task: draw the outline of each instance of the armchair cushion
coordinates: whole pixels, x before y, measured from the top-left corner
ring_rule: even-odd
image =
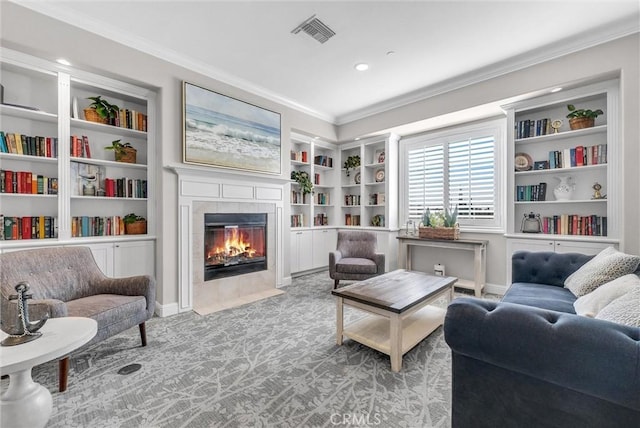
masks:
[[[502,300],[504,302],[526,305],[551,310],[568,313],[575,313],[574,303],[576,298],[569,289],[564,288],[553,285],[530,283],[513,283]]]
[[[341,273],[364,274],[377,274],[377,267],[376,263],[372,260],[368,259],[356,258],[352,258],[348,257],[346,258],[342,258],[336,265],[336,271]]]

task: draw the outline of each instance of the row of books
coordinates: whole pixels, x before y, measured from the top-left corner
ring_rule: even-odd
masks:
[[[305,195],[301,192],[292,190],[291,192],[291,196],[290,201],[292,204],[306,204],[307,202],[307,195]]]
[[[548,118],[532,120],[524,120],[516,122],[515,129],[516,139],[528,138],[538,136],[545,135],[553,133],[553,129],[551,126],[552,120]]]
[[[118,127],[147,132],[148,126],[148,118],[146,114],[134,110],[126,109],[120,109],[116,116],[109,119],[109,125]]]
[[[328,193],[319,192],[314,194],[314,204],[317,205],[330,205],[330,194]]]
[[[125,177],[117,179],[105,178],[104,183],[105,196],[108,197],[137,198],[147,198],[147,180],[143,179],[134,179]]]
[[[345,200],[344,202],[346,207],[347,206],[359,206],[361,203],[361,196],[356,194],[352,195],[348,194],[344,196]]]
[[[119,216],[102,217],[96,216],[76,216],[71,218],[71,237],[78,237],[105,236],[124,235],[125,233],[125,228],[123,218]]]
[[[318,155],[314,157],[314,164],[317,165],[333,168],[333,158],[325,155]]]
[[[560,151],[549,151],[549,169],[562,168],[566,168],[592,165],[607,164],[607,144],[599,144],[601,145],[587,146],[578,146],[574,148],[567,148]]]
[[[535,185],[520,185],[516,186],[516,201],[534,201],[532,202],[545,201],[546,197],[547,182],[542,182]]]
[[[79,137],[74,135],[70,137],[70,156],[76,157],[91,158],[91,154],[88,137],[84,135]]]
[[[345,225],[348,226],[360,226],[361,224],[361,216],[356,214],[345,214]]]
[[[302,214],[292,214],[290,220],[290,226],[293,227],[303,227],[304,225],[304,215]]]
[[[314,216],[314,226],[325,226],[329,224],[328,216],[324,213],[320,213]]]
[[[58,179],[32,173],[28,171],[22,171],[0,170],[0,193],[40,194],[50,194],[54,195],[58,193]]]
[[[56,158],[58,154],[58,141],[57,137],[30,136],[18,133],[13,133],[0,131],[0,152],[6,153],[35,156],[43,157]]]
[[[584,216],[572,214],[562,214],[541,218],[542,226],[542,233],[549,234],[597,236],[607,236],[607,216],[602,216],[592,215]]]
[[[306,151],[295,151],[291,150],[290,155],[290,160],[306,163],[308,162],[308,152]]]
[[[385,203],[385,193],[373,193],[369,195],[369,205],[384,205]]]
[[[26,216],[22,217],[8,216],[0,214],[0,224],[3,224],[0,228],[0,240],[46,239],[58,237],[58,223],[57,217],[49,216]]]

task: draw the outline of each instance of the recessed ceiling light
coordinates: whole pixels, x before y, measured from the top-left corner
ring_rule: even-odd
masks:
[[[354,68],[359,71],[365,71],[369,69],[369,65],[365,63],[359,63],[355,65]]]
[[[393,50],[389,51],[385,54],[388,56],[394,55],[395,53],[395,51],[391,51]]]
[[[550,91],[551,93],[555,93],[560,91],[564,88],[560,87],[557,87],[555,88]]]
[[[58,63],[66,66],[71,66],[71,63],[67,60],[63,58],[60,58],[56,60]]]
[[[360,137],[356,137],[355,139],[354,137],[354,141],[359,141],[360,139]]]

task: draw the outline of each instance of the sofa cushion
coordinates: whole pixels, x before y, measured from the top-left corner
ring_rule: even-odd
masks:
[[[598,287],[617,278],[634,272],[640,262],[640,257],[633,255],[629,255],[618,251],[612,247],[608,247],[602,251],[572,274],[565,281],[564,286],[573,292],[578,297],[584,296],[594,290]]]
[[[357,274],[377,274],[377,267],[376,263],[372,260],[368,259],[354,258],[342,258],[336,265],[336,272],[344,273]]]
[[[552,285],[532,283],[513,283],[510,287],[502,299],[502,302],[513,303],[562,312],[575,314],[574,303],[576,298],[569,289]]]
[[[594,318],[603,320],[610,321],[620,324],[636,327],[640,327],[640,287],[636,287],[632,290],[614,300],[606,306]]]
[[[640,278],[635,274],[628,274],[602,285],[595,290],[585,295],[580,297],[575,301],[574,306],[577,314],[590,317],[594,317],[606,306],[614,300],[636,288],[640,287]]]

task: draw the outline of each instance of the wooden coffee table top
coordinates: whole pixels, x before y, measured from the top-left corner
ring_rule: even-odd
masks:
[[[346,286],[332,291],[333,295],[396,313],[401,313],[450,287],[458,280],[454,277],[448,277],[436,276],[420,272],[399,269],[394,271]]]

